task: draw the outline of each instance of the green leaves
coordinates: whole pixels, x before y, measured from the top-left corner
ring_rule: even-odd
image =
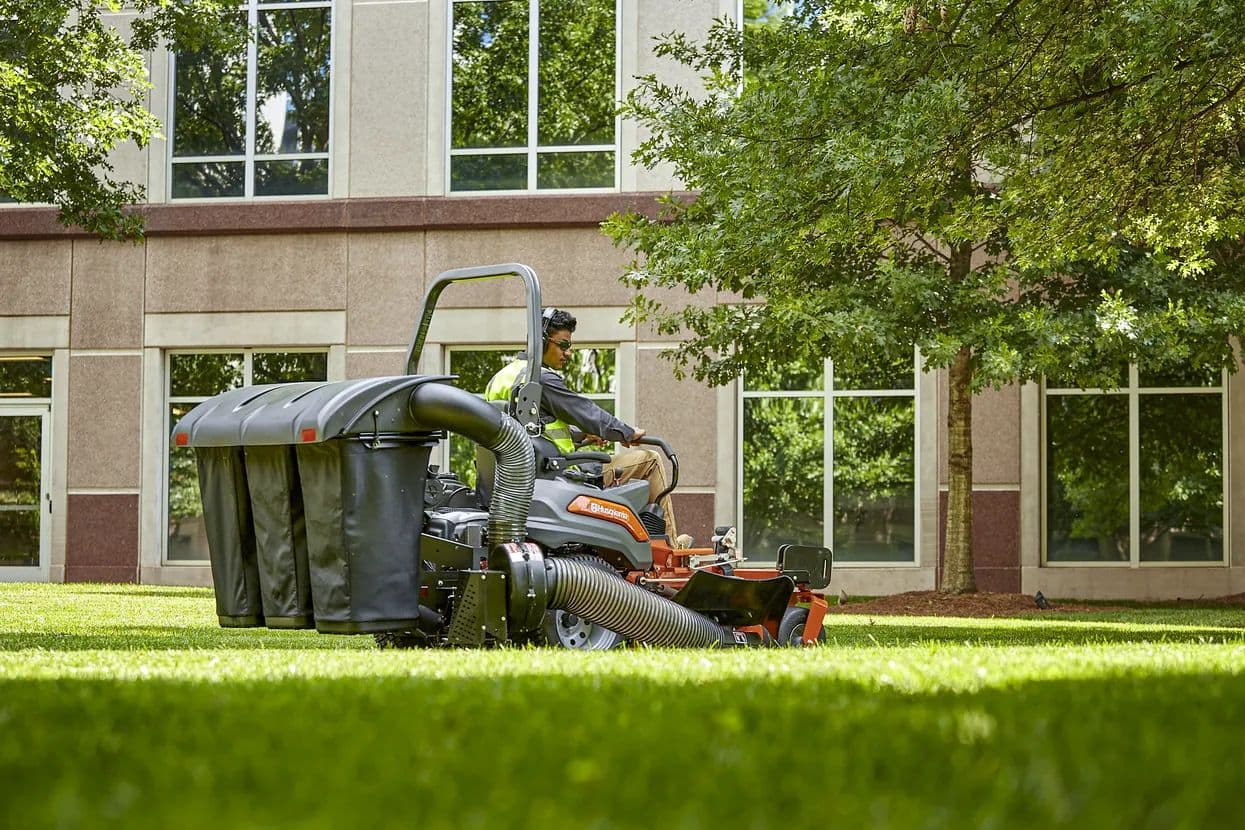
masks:
[[[119,6],[115,1],[102,6],[83,0],[0,0],[0,193],[20,202],[51,203],[60,207],[59,220],[107,238],[134,238],[142,234],[142,218],[129,207],[143,200],[141,187],[112,178],[111,151],[130,140],[142,147],[158,132],[159,123],[145,108],[150,84],[142,51],[162,40],[203,45],[220,29],[223,0],[197,0],[192,4],[167,0],[136,0],[125,5],[138,12],[128,44],[117,27],[122,19],[105,17]]]
[[[618,244],[632,247],[649,285],[732,292],[746,302],[764,300],[766,309],[668,311],[641,299],[632,315],[690,335],[677,359],[701,378],[724,380],[731,370],[764,365],[768,358],[744,338],[754,320],[790,322],[801,354],[843,359],[878,342],[917,344],[932,367],[944,366],[964,344],[973,348],[975,388],[1024,380],[1071,367],[1096,380],[1101,364],[1181,359],[1229,363],[1228,335],[1241,329],[1239,245],[1245,229],[1245,41],[1232,4],[1195,0],[1141,0],[1112,4],[992,3],[807,3],[790,10],[751,10],[767,19],[742,31],[722,20],[702,43],[671,35],[658,50],[700,72],[702,89],[684,89],[644,77],[622,109],[650,135],[634,156],[644,165],[670,164],[695,197],[670,201],[663,217],[617,216],[603,226]],[[967,265],[950,255],[965,250]]]

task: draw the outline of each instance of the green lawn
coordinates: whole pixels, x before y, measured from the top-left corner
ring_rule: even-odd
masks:
[[[217,628],[210,591],[151,587],[0,584],[0,827],[423,828],[721,828],[1227,827],[1245,822],[1245,611],[1144,609],[1009,620],[832,616],[825,648],[710,652],[627,649],[595,655],[548,650],[380,652],[368,638]]]

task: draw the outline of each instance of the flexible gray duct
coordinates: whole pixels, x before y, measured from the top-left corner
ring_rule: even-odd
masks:
[[[654,645],[681,647],[703,647],[735,644],[732,632],[705,617],[582,561],[554,557],[546,560],[549,583],[549,608],[563,610],[622,635],[626,638]]]
[[[526,522],[534,490],[535,466],[533,445],[530,438],[518,422],[503,415],[502,429],[494,443],[481,445],[495,453],[497,461],[490,503],[488,530],[490,542],[493,546],[507,542],[521,542],[527,538]]]
[[[533,493],[535,476],[535,457],[531,441],[517,421],[503,414],[478,397],[455,387],[440,383],[425,383],[415,388],[410,395],[408,405],[411,416],[419,423],[435,429],[448,429],[464,436],[493,452],[496,457],[495,481],[490,502],[488,527],[490,543],[494,546],[509,542],[523,542],[526,538],[526,522]]]

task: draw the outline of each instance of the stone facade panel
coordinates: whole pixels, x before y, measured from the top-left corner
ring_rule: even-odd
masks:
[[[65,579],[69,582],[136,582],[138,577],[138,521],[139,495],[117,494],[69,494],[67,502],[67,521]]]
[[[595,228],[521,230],[474,230],[429,232],[427,244],[427,272],[429,281],[445,270],[469,266],[516,262],[533,267],[540,281],[543,305],[587,306],[626,305],[632,296],[632,291],[615,278],[623,274],[630,257],[626,252],[615,249],[610,241]],[[518,279],[492,280],[454,285],[443,293],[438,307],[522,307],[524,302],[522,284]],[[521,210],[516,210],[516,221],[522,221]]]
[[[71,322],[71,346],[76,349],[105,349],[140,348],[143,344],[144,284],[145,278],[145,251],[143,247],[127,243],[86,240],[74,240],[73,247]]]
[[[69,373],[68,488],[134,488],[140,486],[140,444],[142,365],[141,354],[129,355],[71,355]]]
[[[716,479],[716,428],[717,396],[714,390],[692,379],[678,380],[674,377],[670,364],[661,358],[658,350],[642,349],[637,352],[637,413],[634,425],[667,440],[676,452],[680,463],[680,484],[686,486],[714,486]]]
[[[348,243],[347,311],[347,345],[407,345],[411,339],[424,294],[424,233],[351,234]]]
[[[427,43],[429,3],[355,4],[351,12],[350,131],[350,195],[357,198],[425,193],[425,163],[428,96],[428,49],[411,47]]]
[[[72,243],[67,240],[14,240],[0,243],[0,314],[19,316],[49,316],[69,314],[72,253]],[[0,224],[4,223],[6,211],[0,209]]]
[[[347,241],[344,233],[308,234],[240,235],[208,237],[151,237],[147,243],[146,312],[155,313],[305,310],[337,310],[346,308]]]

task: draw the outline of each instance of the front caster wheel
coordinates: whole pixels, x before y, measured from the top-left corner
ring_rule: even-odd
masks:
[[[809,609],[798,606],[790,606],[785,611],[779,626],[777,644],[781,646],[801,646],[805,644],[804,631],[809,615]],[[827,637],[824,627],[819,630],[815,641],[821,643],[826,641]]]

